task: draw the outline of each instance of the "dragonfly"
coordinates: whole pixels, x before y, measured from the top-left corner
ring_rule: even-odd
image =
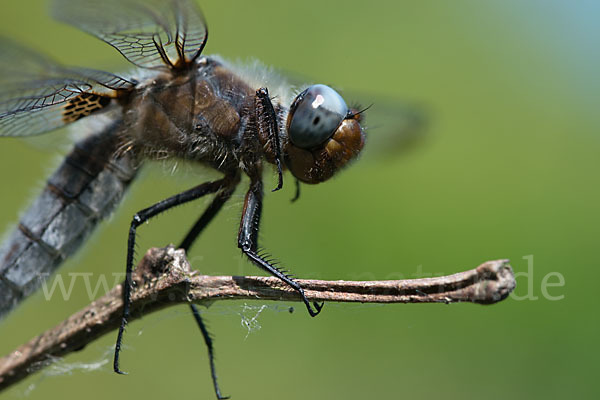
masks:
[[[87,124],[92,132],[77,142],[0,248],[0,316],[5,315],[41,285],[40,275],[49,275],[80,248],[97,225],[114,211],[145,162],[172,158],[199,164],[217,170],[223,177],[203,183],[144,208],[132,217],[128,233],[123,292],[124,307],[115,347],[113,369],[121,375],[120,359],[123,337],[129,316],[137,229],[145,222],[170,209],[207,196],[213,198],[178,246],[187,251],[232,195],[244,178],[248,182],[238,234],[238,247],[251,263],[284,282],[300,296],[310,316],[314,317],[321,312],[324,303],[310,302],[296,280],[269,258],[258,242],[264,192],[263,171],[270,166],[276,171],[277,181],[271,191],[276,192],[284,186],[284,173],[289,172],[295,181],[297,198],[301,184],[316,184],[327,181],[358,157],[365,145],[364,110],[349,106],[337,91],[321,83],[295,90],[284,78],[270,76],[267,68],[250,71],[218,57],[202,54],[208,38],[207,23],[197,4],[190,0],[53,0],[52,13],[58,20],[74,26],[109,44],[136,68],[134,73],[125,77],[95,69],[65,66],[7,39],[0,39],[0,136],[22,137],[43,134],[71,124],[77,129]],[[212,339],[196,306],[191,303],[190,308],[207,346],[213,387],[217,398],[223,399],[217,380]]]

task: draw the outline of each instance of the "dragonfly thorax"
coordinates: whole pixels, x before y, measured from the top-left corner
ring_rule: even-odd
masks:
[[[138,153],[147,157],[177,157],[222,166],[227,163],[244,158],[250,148],[255,148],[259,145],[257,140],[251,140],[252,110],[255,90],[218,62],[203,58],[197,65],[198,69],[191,69],[183,73],[164,72],[155,76],[140,84],[124,104],[124,132]]]

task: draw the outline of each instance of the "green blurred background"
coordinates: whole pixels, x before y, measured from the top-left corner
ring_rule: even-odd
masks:
[[[298,302],[294,314],[287,313],[287,304],[269,304],[256,318],[261,328],[249,331],[242,321],[257,314],[262,302],[214,304],[205,314],[216,339],[217,363],[223,392],[235,399],[272,398],[488,398],[598,398],[598,240],[600,236],[599,189],[600,3],[592,1],[364,1],[230,2],[206,0],[201,4],[211,28],[206,53],[242,60],[257,58],[270,65],[358,92],[421,104],[428,116],[429,130],[418,146],[394,156],[357,163],[327,184],[304,188],[300,202],[290,205],[294,185],[288,183],[282,193],[266,195],[261,242],[299,277],[329,279],[392,279],[453,273],[474,267],[486,260],[508,258],[519,277],[515,295],[498,305],[343,305],[328,303],[319,318],[311,319]],[[110,369],[113,333],[2,394],[6,398],[52,399],[78,397],[93,399],[130,397],[213,398],[205,348],[187,309],[181,306],[150,315],[129,325],[122,365],[130,376],[116,376]],[[67,63],[118,71],[130,68],[111,47],[48,18],[44,1],[1,0],[0,32]],[[63,267],[64,272],[120,273],[125,255],[125,239],[130,216],[140,208],[199,182],[207,173],[194,171],[174,178],[160,165],[147,168],[118,212],[95,235],[82,252]],[[60,151],[43,150],[27,141],[3,138],[0,145],[0,176],[3,182],[0,230],[9,229],[57,162]],[[243,193],[241,189],[196,245],[190,256],[195,267],[208,274],[259,274],[239,256],[235,243]],[[68,302],[56,297],[49,303],[38,293],[0,324],[0,353],[5,354],[89,303],[81,279]],[[178,241],[205,204],[201,202],[173,211],[140,229],[140,250]],[[51,140],[62,141],[67,132],[54,132]],[[267,175],[267,186],[276,181]]]

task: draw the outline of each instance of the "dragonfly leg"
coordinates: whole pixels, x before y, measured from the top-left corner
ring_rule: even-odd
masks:
[[[189,231],[181,243],[178,248],[184,249],[187,252],[204,229],[219,212],[224,204],[228,201],[239,181],[239,176],[236,176],[231,182],[230,186],[216,194],[213,200],[193,226]]]
[[[183,248],[187,252],[198,236],[220,210],[225,203],[231,196],[239,180],[239,177],[227,190],[223,190],[215,195],[215,198],[190,230],[178,248]],[[214,350],[212,338],[205,325],[198,309],[194,304],[190,304],[190,308],[197,324],[202,334],[208,350],[209,362],[213,384],[217,399],[221,400],[229,398],[228,396],[222,396],[218,383],[214,358]]]
[[[212,338],[205,325],[199,311],[195,305],[191,303],[190,307],[191,309],[197,324],[201,331],[206,345],[208,350],[210,367],[213,384],[216,395],[218,400],[224,400],[229,398],[229,396],[222,396],[220,390],[217,380],[217,377],[214,359],[214,352]]]
[[[295,194],[293,198],[291,200],[292,203],[296,202],[299,198],[301,189],[300,182],[298,179],[295,179]]]
[[[255,102],[256,117],[258,132],[259,136],[266,138],[274,152],[274,160],[276,164],[278,172],[278,185],[271,191],[274,192],[280,190],[283,186],[283,176],[281,148],[279,131],[278,118],[270,98],[267,88],[261,88],[256,91]]]
[[[300,285],[290,276],[260,255],[258,251],[258,237],[259,225],[262,207],[262,198],[263,194],[261,178],[251,177],[251,181],[250,188],[246,195],[241,223],[238,235],[238,246],[242,251],[255,265],[283,281],[299,293],[311,317],[318,315],[324,304],[315,302],[311,305],[310,301],[306,297],[304,291]]]
[[[129,316],[132,285],[132,278],[133,262],[137,227],[157,215],[169,209],[196,199],[208,194],[218,192],[232,185],[232,176],[230,175],[219,180],[205,183],[191,189],[168,198],[136,213],[132,220],[129,231],[127,252],[126,275],[124,286],[123,301],[124,301],[123,314],[118,332],[113,365],[114,371],[120,374],[125,373],[119,369],[119,359],[124,331]]]

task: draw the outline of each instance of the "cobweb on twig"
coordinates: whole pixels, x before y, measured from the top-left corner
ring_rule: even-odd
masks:
[[[265,309],[269,306],[265,305],[255,306],[244,303],[241,311],[239,314],[241,318],[241,326],[248,330],[244,340],[246,340],[250,334],[255,332],[261,329],[261,326],[258,321],[258,318],[264,309]]]
[[[88,362],[67,362],[64,358],[58,357],[52,357],[40,362],[35,363],[31,368],[33,370],[41,370],[40,374],[36,380],[25,388],[21,394],[24,397],[28,397],[38,388],[40,383],[47,377],[70,375],[80,373],[84,373],[102,371],[112,360],[114,350],[114,346],[107,346],[104,350],[101,356]],[[262,312],[266,310],[278,313],[281,312],[293,312],[293,307],[282,305],[255,305],[245,303],[238,305],[214,306],[207,310],[202,311],[210,316],[239,315],[241,318],[241,326],[247,331],[244,340],[248,338],[250,334],[259,331],[262,327],[259,322],[259,318]],[[181,318],[189,318],[191,314],[189,310],[180,308],[168,311],[163,313],[155,320],[148,321],[137,330],[137,336],[143,335],[145,331],[152,330],[165,323],[171,320]],[[131,349],[131,345],[125,345],[125,348]]]
[[[112,359],[113,351],[112,347],[105,350],[103,354],[95,360],[88,362],[66,362],[62,357],[51,357],[42,362],[36,363],[32,366],[32,369],[43,369],[37,381],[27,386],[23,393],[24,398],[28,396],[37,389],[39,383],[43,380],[48,377],[70,375],[81,372],[83,373],[99,371],[103,369]]]

